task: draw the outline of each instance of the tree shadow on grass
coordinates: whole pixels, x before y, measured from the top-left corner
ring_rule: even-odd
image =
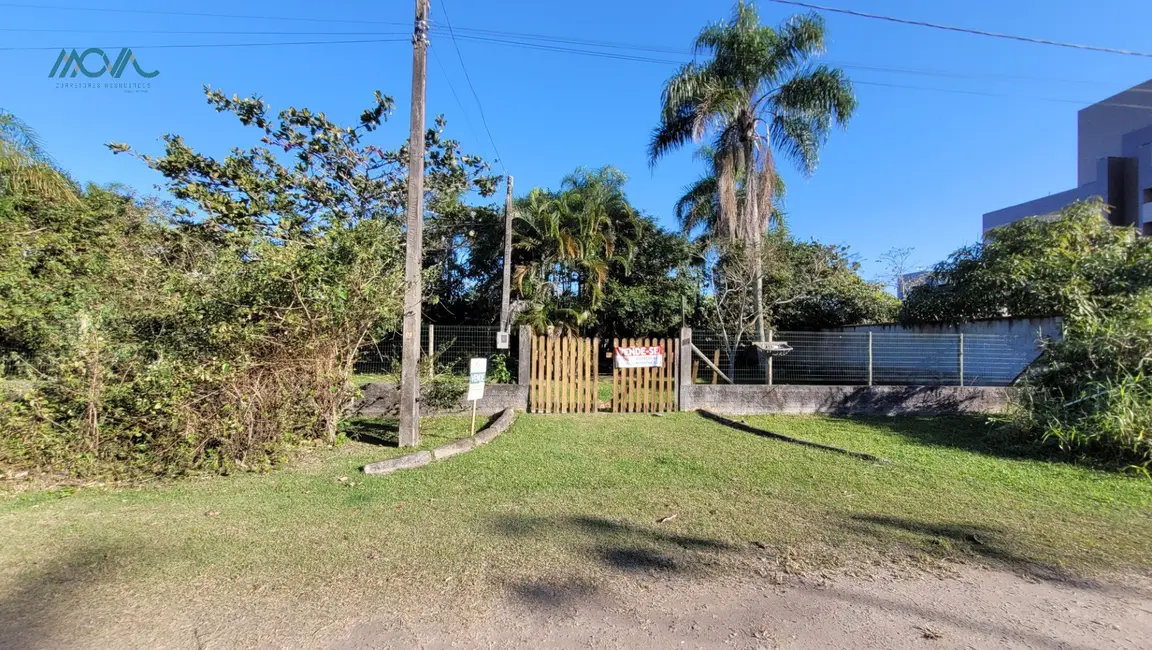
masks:
[[[894,434],[907,441],[926,446],[957,449],[988,456],[1013,460],[1032,460],[1075,464],[1095,469],[1116,470],[1115,466],[1104,465],[1084,458],[1077,458],[1061,450],[1057,446],[1027,439],[1004,424],[995,422],[985,415],[950,415],[926,417],[906,416],[889,417],[873,416],[854,416],[846,419],[867,424],[875,428]]]
[[[508,537],[564,540],[569,550],[589,562],[622,574],[661,575],[695,575],[700,573],[716,554],[737,550],[729,544],[713,539],[676,534],[653,527],[642,526],[593,516],[544,517],[506,516],[497,519],[493,524],[499,533]],[[582,580],[530,580],[508,584],[508,589],[517,599],[530,605],[548,608],[569,607],[577,602],[591,600],[600,593],[594,583]]]
[[[33,650],[68,647],[74,644],[83,632],[77,619],[77,612],[83,613],[90,598],[105,599],[100,605],[107,605],[107,597],[98,595],[106,586],[115,584],[122,580],[125,567],[142,561],[140,549],[123,545],[92,545],[75,549],[51,560],[20,571],[7,592],[0,596],[0,646],[6,650]],[[193,646],[194,639],[188,638],[188,645]]]
[[[1008,531],[998,528],[968,523],[920,521],[893,516],[874,514],[851,515],[846,525],[850,530],[888,544],[894,541],[934,556],[945,557],[971,557],[1039,579],[1061,581],[1077,581],[1077,576],[1067,569],[1041,561],[1022,552],[1019,544]]]
[[[376,419],[356,418],[347,420],[341,423],[341,430],[349,440],[369,444],[390,447],[398,447],[399,422],[392,420],[384,420]]]

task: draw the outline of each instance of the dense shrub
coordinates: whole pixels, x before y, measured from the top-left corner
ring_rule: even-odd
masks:
[[[0,404],[0,463],[66,470],[79,475],[175,474],[191,470],[265,466],[277,460],[287,445],[306,439],[335,440],[338,421],[355,391],[349,380],[356,354],[366,340],[398,325],[403,289],[400,222],[405,208],[405,151],[386,151],[360,141],[389,115],[392,100],[379,95],[355,128],[342,128],[307,110],[287,109],[273,119],[260,99],[231,99],[209,90],[208,102],[260,131],[261,145],[217,160],[196,153],[177,136],[165,136],[165,154],[139,157],[164,176],[176,206],[140,202],[120,191],[88,188],[74,204],[26,194],[0,197],[0,304],[0,331],[6,340],[32,352],[36,383],[25,399]],[[494,185],[481,160],[459,154],[455,141],[441,139],[442,120],[427,133],[429,210],[452,209],[467,190],[490,194]],[[114,145],[115,152],[131,152],[127,145]]]
[[[1000,316],[1064,316],[1064,340],[1047,343],[1045,353],[1025,378],[1011,419],[1016,429],[1033,438],[1056,442],[1065,449],[1108,461],[1145,468],[1152,465],[1152,336],[1152,239],[1137,236],[1132,228],[1113,227],[1103,217],[1104,205],[1098,200],[1071,204],[1055,220],[1027,219],[991,231],[983,244],[962,249],[934,270],[935,283],[914,288],[904,305],[900,319],[906,322],[957,321]]]
[[[1059,443],[1062,448],[1138,468],[1146,474],[1152,463],[1152,291],[1145,290],[1104,311],[1097,302],[1087,299],[1066,319],[1064,340],[1048,344],[1041,364],[1022,388],[1013,416],[1014,425],[1023,431]]]

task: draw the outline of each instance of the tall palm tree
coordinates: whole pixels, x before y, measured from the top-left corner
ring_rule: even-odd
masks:
[[[824,22],[817,14],[797,15],[775,28],[762,25],[753,4],[739,0],[729,21],[706,26],[695,39],[695,54],[711,58],[683,65],[666,83],[662,96],[661,120],[653,134],[649,148],[650,164],[686,144],[710,138],[714,156],[716,198],[715,230],[718,239],[748,245],[755,264],[760,265],[761,243],[771,214],[772,194],[777,178],[775,155],[784,155],[808,175],[816,169],[820,147],[824,144],[834,123],[844,126],[857,106],[851,83],[841,70],[811,63],[813,58],[824,52],[825,34]],[[762,273],[756,272],[757,335],[764,338]],[[737,200],[741,189],[745,200]]]
[[[34,129],[11,113],[0,110],[0,194],[34,193],[51,200],[75,200],[76,192],[73,182],[57,168],[51,158],[44,150]]]
[[[518,201],[514,225],[514,247],[523,252],[522,262],[516,266],[513,277],[518,293],[537,304],[522,318],[535,326],[558,324],[574,331],[588,321],[604,299],[604,289],[611,265],[617,263],[627,269],[633,254],[637,216],[624,195],[625,174],[614,168],[606,167],[597,170],[579,169],[564,178],[561,192],[553,193],[536,188],[525,198]]]
[[[696,240],[708,247],[719,242],[725,233],[721,232],[718,172],[715,163],[715,152],[708,144],[697,150],[695,157],[709,164],[708,172],[684,188],[684,193],[674,206],[673,212],[681,227],[682,233],[686,238],[699,229],[700,233]],[[786,189],[783,179],[778,174],[771,189],[772,200],[768,209],[768,229],[783,230],[785,226],[785,213],[783,207],[783,199]],[[743,208],[745,199],[743,175],[737,178],[736,202],[738,214]]]

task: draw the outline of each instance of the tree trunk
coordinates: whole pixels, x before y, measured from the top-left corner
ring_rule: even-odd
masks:
[[[755,324],[757,341],[764,341],[766,336],[764,318],[762,241],[763,233],[760,227],[760,219],[756,184],[757,174],[755,159],[755,128],[748,128],[744,143],[745,153],[745,181],[746,213],[744,221],[744,228],[748,242],[751,246],[752,265],[755,281],[754,299],[755,303]]]

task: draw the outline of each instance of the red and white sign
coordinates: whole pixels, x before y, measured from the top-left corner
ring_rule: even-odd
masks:
[[[642,346],[640,347],[616,347],[614,350],[615,368],[658,368],[663,366],[664,360],[663,346]]]

